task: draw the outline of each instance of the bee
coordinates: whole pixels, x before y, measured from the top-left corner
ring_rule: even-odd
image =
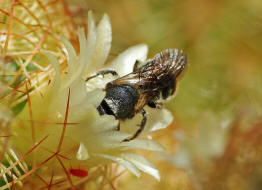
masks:
[[[133,72],[107,83],[104,90],[107,93],[97,109],[100,115],[109,114],[107,115],[112,115],[118,120],[124,120],[133,118],[138,113],[142,113],[142,120],[137,131],[130,137],[123,140],[124,141],[130,141],[137,137],[145,127],[147,119],[147,114],[144,108],[147,105],[152,108],[161,108],[162,102],[166,100],[173,95],[176,89],[176,84],[179,77],[181,76],[187,65],[187,57],[181,50],[175,49],[167,49],[155,55],[154,58],[144,63],[136,61],[134,65]],[[117,72],[113,70],[103,70],[88,78],[85,80],[87,81],[99,75],[111,74],[117,76]],[[116,130],[120,130],[120,124],[119,123]]]

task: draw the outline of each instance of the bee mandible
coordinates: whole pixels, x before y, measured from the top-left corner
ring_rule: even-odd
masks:
[[[184,70],[187,65],[187,57],[181,50],[175,49],[167,49],[155,55],[154,58],[143,63],[136,61],[134,65],[133,72],[107,83],[104,90],[107,93],[97,109],[100,115],[109,114],[107,115],[112,115],[118,120],[132,119],[137,113],[141,113],[143,117],[138,130],[130,137],[123,140],[124,141],[129,141],[137,137],[141,133],[145,126],[147,119],[147,114],[144,108],[147,105],[152,108],[161,108],[162,102],[166,100],[174,94],[176,87],[177,80]],[[117,72],[113,70],[103,70],[98,72],[94,75],[87,78],[86,81],[99,75],[111,74],[117,76]],[[119,123],[116,130],[120,130],[120,124]]]

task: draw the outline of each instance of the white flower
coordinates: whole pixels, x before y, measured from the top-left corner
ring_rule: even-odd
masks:
[[[211,112],[206,112],[198,119],[203,122],[199,122],[197,134],[195,138],[185,136],[183,133],[177,132],[174,134],[176,139],[180,142],[180,148],[178,152],[173,156],[166,156],[166,159],[171,161],[178,167],[190,170],[192,169],[196,160],[199,160],[208,162],[212,161],[212,159],[220,157],[224,152],[227,143],[228,127],[232,121],[227,117],[229,116],[224,116],[222,120],[221,115],[217,114],[215,117]]]
[[[34,119],[39,120],[43,119],[43,115],[48,119],[54,123],[64,122],[66,112],[68,93],[70,88],[69,114],[67,122],[76,124],[67,125],[64,141],[60,153],[69,158],[71,162],[81,162],[89,167],[93,167],[113,161],[122,165],[137,176],[140,176],[140,170],[149,174],[160,180],[160,176],[158,170],[148,161],[143,157],[137,154],[129,152],[132,149],[139,149],[155,151],[163,151],[163,147],[156,142],[150,139],[146,139],[142,136],[129,142],[122,142],[122,140],[130,136],[137,130],[137,124],[140,124],[141,117],[138,113],[133,119],[122,123],[120,131],[116,131],[117,122],[113,116],[106,115],[101,117],[96,109],[106,94],[103,90],[106,83],[114,78],[106,77],[98,77],[91,80],[86,84],[85,79],[88,75],[103,69],[108,68],[116,70],[121,76],[126,74],[132,72],[133,66],[136,60],[145,61],[147,56],[148,49],[146,45],[142,44],[131,47],[122,53],[109,64],[105,65],[111,46],[112,34],[109,17],[105,14],[96,27],[93,14],[89,11],[88,18],[88,36],[87,40],[83,29],[79,30],[80,53],[78,56],[72,45],[65,39],[63,40],[68,60],[68,67],[67,74],[60,74],[60,69],[58,61],[53,55],[46,53],[50,63],[54,66],[56,73],[55,78],[50,85],[43,99],[36,104],[32,104],[34,112]],[[172,121],[172,116],[169,111],[164,109],[160,110],[153,110],[146,108],[148,115],[148,122],[144,131],[144,134],[167,127]],[[49,134],[48,138],[44,144],[47,147],[52,147],[58,142],[62,127],[47,125],[36,131],[36,139],[42,139],[44,134]],[[42,108],[37,109],[36,105]],[[72,156],[72,149],[75,154]]]

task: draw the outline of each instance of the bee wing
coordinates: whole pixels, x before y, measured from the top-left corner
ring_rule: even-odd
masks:
[[[142,74],[138,71],[139,72],[134,72],[119,78],[111,82],[111,83],[113,86],[118,85],[122,85],[124,84],[132,86],[138,90],[139,90],[140,93],[147,92],[147,90],[151,90],[151,92],[154,88],[154,79],[150,76],[146,76]]]
[[[168,73],[168,75],[173,76],[174,79],[177,79],[182,77],[185,72],[185,68],[187,67],[187,57],[183,52],[182,50],[174,49],[168,49],[161,52],[154,57],[154,61],[160,63],[162,63],[162,65],[166,66],[166,69],[163,69],[162,72],[159,68],[159,70],[161,73],[162,74]]]
[[[126,75],[115,80],[110,83],[115,86],[116,85],[121,85],[126,84],[132,86],[136,88],[138,87],[141,80],[139,77],[139,74],[137,73],[131,73],[127,75]]]
[[[125,85],[129,85],[133,87],[138,90],[139,97],[136,110],[140,110],[147,102],[157,98],[160,96],[160,93],[164,94],[164,99],[173,94],[175,90],[176,79],[181,75],[183,71],[187,64],[186,57],[183,52],[176,49],[168,49],[163,51],[156,55],[153,59],[149,61],[145,64],[141,66],[135,67],[135,71],[131,73],[117,79],[109,83],[108,87],[112,86]]]

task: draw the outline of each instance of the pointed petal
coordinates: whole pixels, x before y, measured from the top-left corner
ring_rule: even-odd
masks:
[[[96,136],[99,136],[97,137],[103,139],[103,143],[102,141],[101,144],[103,147],[118,147],[122,140],[123,140],[129,136],[129,134],[118,131],[114,131],[110,130],[109,131],[105,131],[101,133],[100,133]]]
[[[150,119],[147,124],[148,128],[144,129],[146,130],[144,131],[151,132],[162,129],[167,127],[171,124],[173,120],[173,116],[170,111],[169,111],[166,109],[159,110],[155,109],[150,109],[149,113],[149,117]]]
[[[127,74],[133,71],[133,67],[136,61],[136,60],[143,61],[143,62],[146,60],[148,51],[148,48],[146,44],[138,44],[140,45],[133,46],[129,48],[123,52],[114,60],[112,62],[110,67],[116,70],[120,76],[126,75]]]
[[[87,45],[88,51],[93,51],[94,47],[95,47],[97,35],[96,32],[95,19],[93,14],[92,11],[89,11],[88,14],[88,34]],[[85,53],[89,53],[87,52],[82,52]]]
[[[77,71],[79,71],[76,73],[81,73],[82,70],[89,61],[86,61],[88,57],[89,55],[90,57],[91,52],[88,52],[87,54],[87,43],[88,45],[87,40],[85,34],[84,28],[80,28],[78,31],[78,35],[80,47],[80,55],[78,65],[74,66],[77,67]],[[96,40],[91,37],[93,36],[90,36],[87,38],[92,40],[90,41],[92,41]],[[92,30],[92,27],[91,28]]]
[[[119,157],[111,156],[103,154],[92,154],[92,156],[96,156],[105,158],[113,161],[118,163],[127,169],[135,175],[135,176],[140,177],[140,173],[137,167],[132,163],[126,160]]]
[[[90,67],[88,67],[88,72],[90,72],[101,69],[109,53],[111,47],[112,35],[112,31],[111,27],[110,20],[107,14],[105,14],[98,25],[97,28],[96,33],[97,31],[96,45],[94,53]]]
[[[76,53],[74,47],[72,45],[66,38],[62,37],[62,40],[66,50],[66,52],[68,59],[69,66],[68,73],[69,73],[73,72],[74,64],[75,66],[76,57]]]
[[[148,139],[134,139],[134,140],[127,142],[123,142],[119,145],[122,146],[124,146],[126,150],[127,149],[139,149],[155,151],[163,151],[165,150],[163,146],[156,142]]]
[[[71,84],[75,82],[76,84],[76,80],[79,80],[83,69],[86,66],[84,65],[89,63],[88,59],[87,61],[87,56],[85,52],[87,51],[86,40],[87,42],[85,35],[83,27],[78,30],[78,35],[80,46],[80,54],[79,59],[72,60],[70,60],[74,62],[69,62],[69,66],[70,72],[68,72],[68,74],[64,76],[63,81],[63,86],[61,90],[64,90],[70,87]],[[72,49],[73,47],[68,46],[67,42],[66,44],[65,42],[65,46],[67,46],[68,50]],[[71,56],[73,56],[73,54],[75,53],[71,52]]]
[[[152,163],[147,160],[143,157],[134,153],[123,153],[122,155],[121,153],[121,157],[126,160],[131,162],[132,163],[139,169],[144,172],[149,174],[156,178],[159,182],[160,180],[160,176],[159,172]]]
[[[53,94],[54,96],[59,89],[60,87],[60,66],[56,57],[50,53],[46,52],[45,55],[48,59],[49,61],[53,66],[55,70],[56,75],[55,78],[53,88]]]
[[[82,67],[81,68],[81,73],[85,72],[86,68],[90,66],[91,61],[94,54],[95,49],[97,40],[97,36],[95,23],[95,19],[91,10],[88,13],[88,36],[87,41],[85,38],[81,38],[79,37],[80,40],[80,64],[84,66]],[[82,43],[81,41],[82,39],[83,41]],[[85,47],[86,45],[86,48],[83,47]],[[83,48],[81,49],[82,46]]]
[[[89,156],[87,149],[83,143],[81,141],[79,148],[77,152],[77,155],[76,156],[78,160],[86,160],[90,157]]]
[[[72,121],[86,121],[89,125],[88,119],[92,121],[93,120],[95,120],[95,122],[102,121],[104,121],[99,119],[100,120],[96,121],[97,120],[99,115],[97,111],[95,106],[93,106],[93,103],[100,100],[101,101],[104,96],[104,92],[98,89],[99,90],[95,90],[89,93],[84,97],[81,97],[84,99],[80,99],[80,101],[75,100],[76,97],[75,98],[70,100],[70,104],[71,104],[72,101],[72,105],[70,105],[70,113],[69,114],[70,118],[72,118]],[[107,119],[107,121],[111,121],[109,120]],[[90,101],[94,100],[93,101],[93,102]],[[93,96],[88,96],[91,95]],[[74,99],[74,103],[73,101]],[[76,103],[77,101],[77,105]]]

